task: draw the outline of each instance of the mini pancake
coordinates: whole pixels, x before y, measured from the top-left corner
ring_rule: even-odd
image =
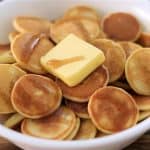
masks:
[[[142,32],[137,42],[141,44],[142,46],[146,47],[150,47],[150,33],[147,32],[143,32],[143,34]]]
[[[49,78],[42,76],[33,74],[29,74],[21,77],[15,84],[11,94],[11,99],[14,109],[23,116],[29,118],[35,119],[39,118],[44,117],[54,112],[59,107],[61,103],[62,95],[61,91],[57,84],[52,80]]]
[[[65,13],[64,18],[69,18],[80,17],[94,19],[98,21],[100,21],[100,17],[98,13],[93,8],[86,6],[76,6],[72,8],[71,8]]]
[[[56,43],[58,43],[62,40],[68,35],[71,33],[75,34],[77,36],[82,39],[86,41],[88,40],[88,35],[86,31],[80,22],[78,22],[75,20],[71,19],[71,20],[69,19],[67,20],[62,20],[56,21],[56,22],[51,24],[50,31],[50,36],[52,40]]]
[[[126,78],[129,84],[135,92],[141,95],[145,95],[150,96],[150,48],[142,48],[138,50],[137,50],[131,54],[131,55],[127,60],[125,67],[125,72]]]
[[[95,45],[95,46],[103,51],[106,58],[104,64],[108,69],[110,78],[109,81],[109,82],[113,82],[119,79],[122,75],[124,71],[125,62],[126,60],[126,56],[124,51],[122,47],[117,43],[111,40],[105,39],[97,39],[91,43],[94,45]]]
[[[139,118],[138,121],[141,121],[149,117],[150,117],[150,110],[148,111],[144,111],[140,112]]]
[[[66,106],[73,110],[78,117],[80,118],[89,119],[89,117],[87,107],[87,103],[79,103],[68,100],[65,100],[65,102]]]
[[[124,41],[135,41],[139,37],[141,32],[141,28],[139,23],[137,19],[132,15],[127,13],[119,12],[115,13],[112,13],[104,17],[102,21],[102,28],[103,30],[109,38],[111,38],[115,40]]]
[[[80,127],[80,119],[78,117],[76,120],[76,124],[74,128],[70,134],[64,139],[66,140],[72,140],[76,135]]]
[[[21,121],[25,118],[23,116],[18,113],[14,114],[4,122],[4,126],[5,126],[9,128],[13,128],[19,124],[20,122],[21,124]]]
[[[39,74],[44,74],[45,72],[45,71],[42,67],[40,63],[40,60],[41,56],[45,55],[53,46],[52,41],[51,43],[47,37],[41,34],[29,33],[23,33],[19,35],[18,35],[12,43],[11,46],[11,48],[13,55],[15,58],[18,64],[23,68],[31,72]]]
[[[133,97],[135,100],[138,106],[139,110],[143,111],[147,111],[150,110],[150,96],[134,95],[133,96]]]
[[[10,97],[11,91],[16,81],[22,76],[26,74],[24,71],[17,67],[9,64],[0,64],[0,114],[7,114],[15,112],[15,111],[11,103]]]
[[[10,45],[0,45],[0,64],[4,64],[7,63],[5,64],[10,63],[14,63],[15,61],[14,57],[13,57],[11,52],[10,49]]]
[[[19,36],[19,32],[15,31],[11,31],[13,32],[10,32],[8,37],[10,42],[14,42],[13,41],[18,34]]]
[[[91,139],[95,137],[96,135],[97,130],[93,123],[92,124],[91,120],[87,119],[85,120],[81,120],[81,124],[78,132],[74,139],[76,140],[80,140]]]
[[[60,140],[64,139],[71,133],[75,126],[76,122],[76,117],[73,111],[68,108],[61,106],[56,112],[51,115],[44,118],[35,120],[27,119],[24,120],[21,126],[21,129],[22,133],[33,136],[42,138],[51,139],[55,139]]]
[[[126,58],[128,58],[131,54],[132,52],[140,48],[142,48],[142,46],[138,44],[133,42],[123,41],[118,43],[122,46],[122,47],[124,50],[126,54]]]
[[[136,104],[132,96],[125,91],[123,89],[111,86],[109,86],[107,87],[101,88],[96,91],[90,98],[88,105],[88,110],[90,117],[97,128],[101,131],[105,133],[111,134],[112,133],[118,132],[131,127],[135,125],[137,122],[139,116],[139,112]]]
[[[34,33],[43,33],[47,35],[49,35],[50,27],[50,22],[48,20],[36,17],[20,16],[19,16],[15,18],[13,22],[13,25],[16,30],[17,31],[21,33],[31,32]]]
[[[58,84],[62,91],[64,97],[67,99],[71,100],[75,102],[83,103],[88,101],[89,97],[93,94],[95,90],[101,87],[103,87],[107,85],[109,78],[108,72],[105,66],[100,66],[92,73],[82,82],[76,86],[72,87],[67,86],[65,83],[58,79],[56,81],[57,85]]]

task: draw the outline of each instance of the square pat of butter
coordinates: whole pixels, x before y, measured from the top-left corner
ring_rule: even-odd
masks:
[[[105,58],[103,52],[99,49],[88,43],[84,41],[72,34],[70,34],[53,48],[44,56],[41,59],[41,63],[44,68],[49,72],[57,77],[63,81],[69,86],[74,86],[78,84],[83,80],[92,72],[99,66],[104,62]]]

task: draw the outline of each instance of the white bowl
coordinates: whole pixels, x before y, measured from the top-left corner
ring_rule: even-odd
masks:
[[[129,12],[135,15],[141,22],[144,30],[150,31],[150,20],[149,16],[150,12],[150,0],[121,0],[123,1],[117,0],[61,0],[5,0],[0,3],[0,39],[1,43],[8,43],[8,37],[7,39],[8,34],[12,29],[12,20],[15,16],[22,15],[33,15],[53,19],[57,17],[62,15],[67,8],[75,5],[84,4],[89,5],[94,7],[102,14],[114,11],[124,11]],[[0,126],[0,136],[4,137],[16,145],[26,150],[78,150],[76,149],[85,150],[119,150],[127,146],[132,143],[150,129],[150,118],[145,120],[137,125],[129,129],[119,133],[105,137],[90,140],[82,141],[57,141],[40,139],[24,135],[16,132],[12,130],[8,129],[1,125]]]

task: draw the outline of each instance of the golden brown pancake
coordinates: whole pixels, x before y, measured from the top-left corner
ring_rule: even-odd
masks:
[[[13,114],[11,117],[10,117],[4,122],[4,126],[8,127],[9,128],[13,128],[19,124],[20,122],[21,124],[21,121],[25,118],[23,116],[18,113]]]
[[[14,63],[15,61],[14,57],[13,57],[11,52],[10,49],[10,45],[0,45],[0,64],[4,64],[7,63],[5,64],[10,63]]]
[[[127,60],[125,67],[125,72],[126,78],[128,82],[132,88],[135,92],[141,95],[145,95],[150,96],[150,48],[142,48],[138,50],[137,50],[131,54],[129,58]]]
[[[144,111],[140,112],[139,118],[138,121],[141,121],[149,117],[150,117],[150,110],[146,111]]]
[[[95,90],[101,87],[103,87],[107,85],[109,77],[108,75],[108,71],[107,71],[106,67],[102,66],[100,66],[92,73],[82,82],[76,86],[72,87],[67,86],[65,83],[58,79],[56,82],[60,87],[62,91],[64,97],[67,99],[71,100],[75,102],[83,103],[88,101],[90,96],[94,93]]]
[[[133,97],[135,100],[138,106],[139,110],[143,111],[147,111],[150,110],[150,96],[134,95],[133,96]]]
[[[65,139],[66,140],[72,140],[76,135],[80,127],[80,119],[78,117],[76,120],[76,124],[72,131]]]
[[[139,112],[136,104],[132,96],[125,91],[123,89],[111,86],[109,86],[107,87],[101,88],[96,91],[90,98],[88,106],[88,110],[90,117],[97,128],[101,131],[109,134],[121,131],[131,127],[135,125],[137,122],[139,116]]]
[[[77,140],[82,140],[91,139],[95,137],[96,135],[97,130],[93,123],[90,121],[92,120],[86,119],[82,120],[81,119],[81,124],[77,134],[74,139]]]
[[[43,138],[50,139],[54,139],[61,140],[66,138],[72,131],[75,126],[76,122],[76,117],[72,110],[71,110],[68,108],[61,106],[56,112],[51,115],[41,119],[33,120],[29,119],[25,119],[22,124],[21,129],[22,133],[33,136]]]
[[[16,81],[22,76],[26,74],[24,71],[17,67],[9,64],[0,64],[0,114],[7,114],[15,112],[15,111],[11,103],[10,97],[11,91]]]
[[[14,42],[13,41],[18,34],[19,36],[19,32],[15,31],[11,31],[13,32],[10,32],[8,37],[10,42]]]
[[[98,138],[110,135],[111,134],[107,134],[100,131],[97,131],[96,138]]]
[[[146,32],[142,32],[144,33],[141,33],[140,38],[139,36],[138,43],[139,43],[143,46],[146,47],[150,47],[150,33]]]
[[[124,41],[134,41],[139,37],[141,32],[141,28],[139,23],[137,19],[132,15],[127,13],[119,12],[115,13],[112,13],[104,17],[102,23],[102,28],[105,33],[106,33],[108,37],[115,40]]]
[[[126,54],[126,58],[128,58],[131,54],[131,53],[140,48],[142,48],[142,46],[136,43],[127,41],[121,41],[123,42],[119,42],[119,43],[122,47],[124,50]]]
[[[103,51],[106,58],[104,64],[108,69],[110,78],[109,81],[110,82],[116,81],[116,80],[120,78],[124,71],[124,69],[126,58],[125,53],[122,47],[117,43],[111,40],[105,39],[98,39],[92,42],[95,46]]]
[[[66,106],[73,110],[78,117],[80,118],[89,119],[89,117],[87,107],[88,104],[86,103],[79,103],[68,100],[65,100],[65,102]]]
[[[15,18],[13,22],[13,25],[16,30],[17,31],[21,33],[31,32],[34,33],[43,33],[47,35],[49,35],[50,27],[50,22],[48,20],[36,17],[20,16],[19,16]]]
[[[52,24],[51,23],[50,32],[50,36],[52,40],[56,43],[58,43],[62,40],[68,35],[71,33],[75,34],[77,36],[82,39],[86,41],[88,40],[88,35],[86,31],[80,22],[78,22],[75,20],[71,19],[71,20],[69,19],[67,20],[59,20],[56,22]]]
[[[21,77],[15,84],[11,94],[11,99],[14,109],[19,113],[25,117],[30,118],[36,119],[39,118],[44,117],[54,112],[59,107],[61,103],[62,95],[61,91],[57,84],[52,80],[49,78],[42,76],[33,74],[29,74]]]
[[[52,41],[51,43],[47,37],[42,34],[28,33],[23,33],[19,35],[18,35],[12,43],[11,48],[13,55],[15,58],[18,64],[23,68],[31,72],[39,74],[44,74],[45,72],[45,71],[42,67],[40,63],[40,60],[41,56],[45,55],[53,46]]]
[[[93,8],[86,6],[76,6],[72,8],[71,8],[65,13],[64,18],[69,18],[80,17],[94,19],[98,21],[100,21],[100,17],[98,13]]]

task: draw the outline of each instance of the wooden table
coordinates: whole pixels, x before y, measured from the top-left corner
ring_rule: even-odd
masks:
[[[133,144],[131,145],[127,148],[124,150],[150,150],[150,132],[148,133],[147,133],[137,141]],[[4,141],[1,137],[0,140],[0,150],[21,150],[10,143],[5,140]]]

